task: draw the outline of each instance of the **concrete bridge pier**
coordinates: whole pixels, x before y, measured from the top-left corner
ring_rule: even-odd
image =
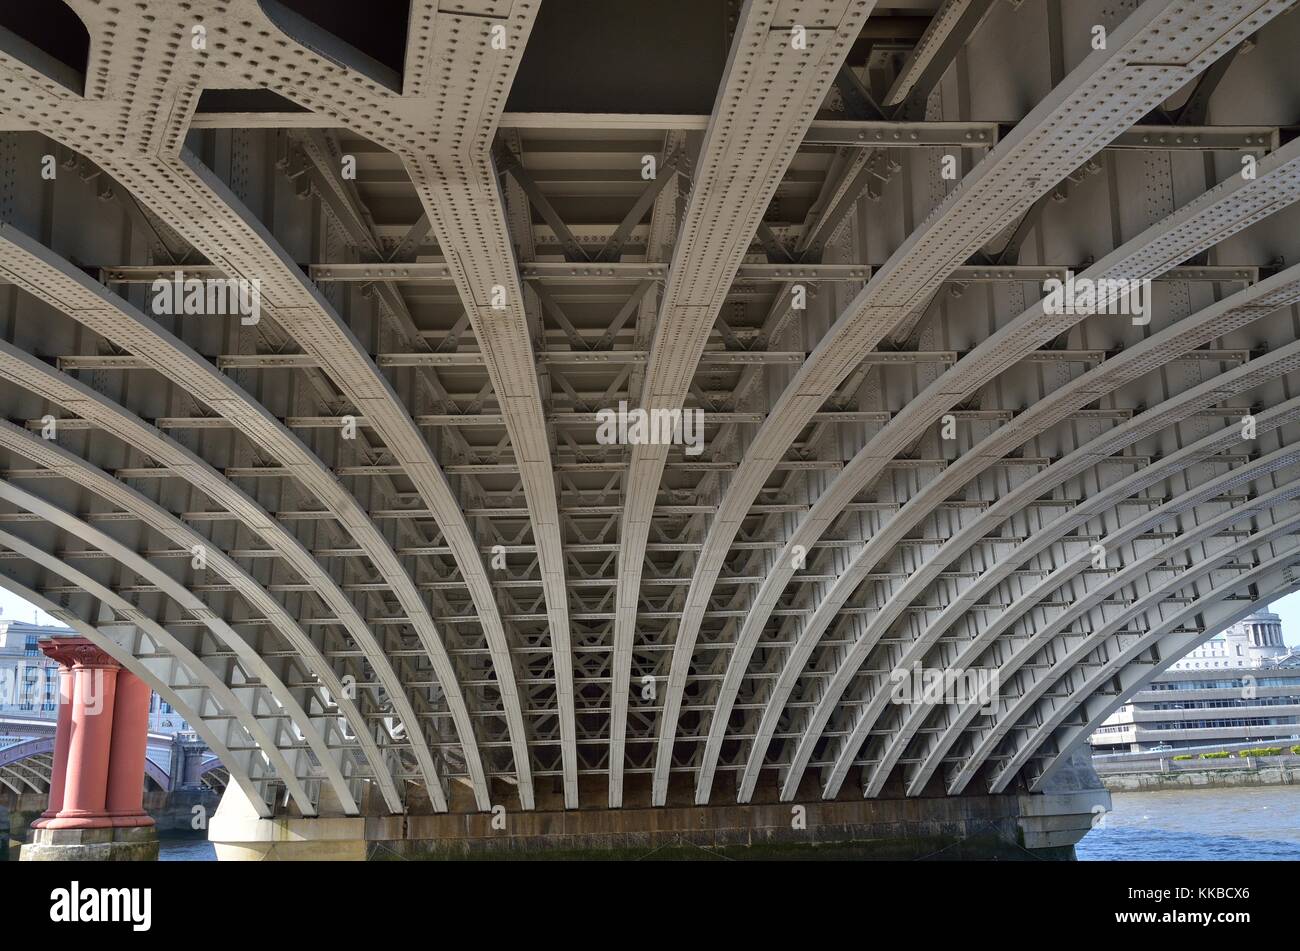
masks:
[[[31,839],[21,848],[20,861],[76,860],[146,860],[158,858],[158,842],[153,819],[143,812],[142,798],[147,739],[150,688],[84,637],[59,637],[40,642],[41,651],[60,664],[60,695],[49,803],[44,813],[32,824]]]
[[[1072,852],[1075,844],[1098,824],[1111,807],[1111,797],[1092,765],[1089,750],[1081,747],[1073,752],[1047,781],[1044,792],[1019,796],[1020,824],[1025,849],[1046,851],[1068,848]]]
[[[209,824],[209,836],[219,861],[292,861],[303,860],[362,861],[367,857],[366,818],[346,816],[326,802],[321,803],[320,814],[314,817],[286,816],[262,818],[238,784],[231,783],[227,787]]]
[[[228,787],[208,830],[219,860],[378,859],[387,858],[458,859],[468,857],[610,859],[643,857],[768,859],[773,858],[917,859],[932,856],[951,859],[1074,859],[1074,846],[1110,807],[1110,796],[1093,771],[1086,752],[1078,752],[1059,769],[1041,793],[948,796],[939,791],[909,798],[898,786],[871,800],[846,788],[835,801],[821,800],[817,783],[810,781],[794,801],[780,802],[775,784],[760,785],[751,803],[734,804],[734,789],[725,805],[695,806],[690,786],[671,790],[667,806],[649,808],[649,789],[629,788],[646,807],[565,810],[562,789],[538,789],[537,809],[519,812],[506,801],[492,812],[475,812],[473,800],[453,789],[448,813],[346,816],[323,809],[321,817],[278,816],[262,819],[235,784]],[[581,790],[585,802],[604,794],[603,782]]]

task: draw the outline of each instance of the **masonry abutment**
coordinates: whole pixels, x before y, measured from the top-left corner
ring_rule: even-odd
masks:
[[[693,806],[689,784],[673,784],[667,806],[650,807],[648,786],[642,777],[628,785],[628,802],[619,809],[564,810],[562,796],[542,793],[538,809],[339,817],[259,817],[237,787],[228,787],[208,830],[220,861],[264,861],[310,859],[382,860],[389,858],[458,859],[477,857],[571,859],[603,858],[712,858],[724,853],[729,858],[755,860],[808,857],[871,859],[913,859],[936,855],[944,858],[1020,860],[1073,859],[1075,845],[1110,807],[1110,798],[1084,754],[1078,754],[1043,793],[1014,792],[994,795],[904,797],[900,788],[876,799],[863,799],[860,789],[844,789],[834,801],[821,801],[816,783],[807,781],[794,801],[781,802],[775,780],[762,784],[749,804]]]

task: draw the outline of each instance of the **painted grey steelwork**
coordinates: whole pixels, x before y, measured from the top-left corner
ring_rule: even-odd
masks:
[[[621,6],[577,0],[378,1],[363,19],[342,0],[214,0],[202,2],[67,0],[42,14],[0,12],[0,533],[0,584],[48,609],[141,675],[195,726],[259,816],[291,803],[300,815],[584,809],[840,798],[1044,789],[1097,722],[1135,688],[1252,605],[1294,588],[1300,325],[1300,117],[1295,0],[918,0],[901,7],[862,0],[709,0]],[[1149,281],[1146,314],[1048,313],[1042,283],[1071,278]],[[602,421],[617,409],[700,410],[702,445],[610,439]],[[899,704],[892,685],[911,670],[996,671],[1001,692],[991,705],[946,696]],[[168,313],[173,277],[256,282],[258,313]],[[8,765],[0,781],[16,792],[38,781]]]

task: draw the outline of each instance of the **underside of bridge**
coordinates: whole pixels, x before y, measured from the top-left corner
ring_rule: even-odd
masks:
[[[160,693],[196,729],[230,774],[213,838],[576,848],[911,838],[917,850],[983,830],[1021,845],[1069,848],[1102,802],[1075,750],[1121,701],[1205,638],[1300,584],[1300,140],[1300,19],[1291,0],[71,0],[0,8],[0,586],[50,611]]]

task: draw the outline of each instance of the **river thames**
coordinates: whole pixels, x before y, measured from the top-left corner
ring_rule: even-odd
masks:
[[[1113,794],[1113,811],[1075,847],[1079,859],[1085,861],[1162,860],[1300,860],[1300,785],[1227,789],[1181,790]]]
[[[1081,861],[1170,860],[1300,860],[1300,785],[1254,788],[1190,790],[1113,794],[1113,811],[1075,847]],[[204,838],[163,838],[161,860],[186,861],[214,861],[214,849]]]

